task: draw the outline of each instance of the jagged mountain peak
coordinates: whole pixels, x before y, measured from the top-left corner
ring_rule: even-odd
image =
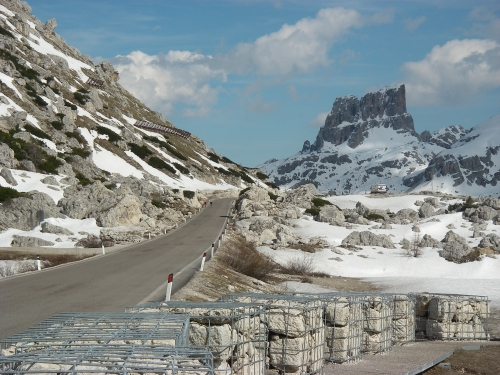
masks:
[[[372,184],[386,183],[390,191],[403,192],[409,190],[429,189],[428,184],[433,179],[441,178],[439,189],[453,193],[465,191],[470,195],[476,188],[476,195],[481,191],[489,194],[496,190],[491,188],[500,180],[500,161],[496,160],[500,145],[500,139],[487,135],[494,132],[494,126],[481,124],[469,131],[458,125],[448,126],[432,133],[425,131],[419,135],[414,129],[413,119],[406,109],[405,85],[394,87],[385,87],[378,91],[366,94],[360,99],[352,95],[337,98],[313,144],[305,140],[301,151],[295,155],[281,160],[271,160],[260,166],[277,184],[286,187],[299,186],[306,183],[313,183],[320,191],[351,194],[369,191]],[[478,150],[471,149],[465,145],[474,145]],[[453,154],[455,149],[459,150],[460,156]]]
[[[320,151],[327,141],[335,146],[345,143],[354,150],[363,142],[369,129],[378,128],[390,128],[400,133],[407,132],[418,139],[418,134],[414,131],[413,119],[406,111],[405,85],[395,87],[387,86],[375,92],[368,93],[359,99],[352,95],[340,97],[335,100],[332,109],[325,120],[325,124],[320,130],[313,145],[308,148],[304,146],[302,151]]]

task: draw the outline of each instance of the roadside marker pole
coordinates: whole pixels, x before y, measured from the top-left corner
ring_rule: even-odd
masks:
[[[170,301],[171,294],[172,288],[173,277],[173,273],[172,273],[168,275],[168,280],[166,294],[165,301]]]
[[[102,246],[102,254],[105,255],[105,248],[103,242],[101,246]]]
[[[206,257],[207,254],[205,253],[204,252],[201,263],[200,271],[203,271]]]
[[[221,244],[221,236],[219,236],[218,242],[218,246],[217,247],[219,248]]]
[[[211,249],[211,260],[213,258],[214,252],[214,244],[212,244]]]
[[[148,237],[149,241],[151,238],[151,234],[152,233],[148,232]]]
[[[37,255],[36,258],[37,268],[39,272],[41,270],[41,266],[40,255]]]
[[[167,229],[165,227],[164,234],[167,234]]]

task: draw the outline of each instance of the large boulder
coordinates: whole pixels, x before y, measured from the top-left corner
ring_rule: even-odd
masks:
[[[49,246],[53,246],[54,242],[49,241],[35,237],[25,236],[20,236],[14,235],[11,244],[12,247],[34,247]]]
[[[291,190],[287,193],[284,199],[285,203],[290,203],[302,208],[306,208],[306,209],[311,207],[311,200],[318,195],[316,188],[313,184],[307,184],[299,187],[299,188]]]
[[[345,222],[345,217],[343,213],[339,208],[334,205],[326,205],[321,207],[320,211],[316,219],[317,221],[322,222],[326,222],[335,225],[340,225]]]
[[[442,248],[443,246],[441,242],[433,238],[429,235],[425,234],[421,240],[420,243],[420,247]]]
[[[457,234],[451,230],[447,232],[445,236],[441,242],[446,243],[453,242],[457,242],[465,244],[467,244],[467,243],[466,239]]]
[[[435,211],[433,205],[428,202],[424,202],[420,208],[419,210],[419,214],[420,218],[427,218],[432,216],[435,215]]]
[[[464,216],[468,217],[469,221],[476,223],[480,222],[484,220],[485,221],[491,220],[496,217],[500,214],[500,210],[487,206],[479,206],[481,207],[468,209],[464,212]]]
[[[443,246],[443,250],[440,252],[440,256],[444,258],[449,261],[460,263],[464,257],[470,254],[473,250],[465,243],[460,242],[456,241],[451,241],[453,242],[448,242]]]
[[[65,235],[69,236],[74,235],[74,233],[67,229],[47,222],[43,222],[41,225],[41,232],[44,233],[50,233],[60,235]]]
[[[354,246],[378,246],[391,249],[394,249],[395,247],[391,240],[389,236],[381,234],[377,235],[369,231],[357,232],[359,231],[353,231],[343,240],[341,246],[345,247]]]
[[[274,219],[270,218],[257,218],[256,220],[249,225],[249,229],[254,232],[261,234],[264,230],[268,229],[274,232],[275,232],[279,225]]]
[[[498,251],[500,251],[500,238],[497,234],[491,233],[490,233],[483,238],[478,246],[478,247],[483,248],[487,248],[492,249]]]
[[[98,226],[105,227],[130,226],[134,226],[140,223],[142,215],[140,199],[134,195],[127,195],[123,196],[117,196],[106,198],[97,206],[91,209],[88,213],[88,217],[94,217]]]
[[[8,144],[0,143],[0,166],[6,167],[9,168],[16,168],[19,164],[19,162],[14,157],[14,151],[7,145]]]
[[[48,194],[37,192],[31,192],[31,198],[23,197],[15,198],[0,205],[0,230],[5,230],[9,228],[13,228],[23,230],[30,230],[37,226],[47,218],[64,218],[59,209],[55,204],[52,198]]]
[[[100,181],[97,181],[93,184],[71,192],[69,188],[65,190],[65,198],[60,200],[58,205],[62,208],[63,213],[72,218],[81,219],[90,217],[89,212],[97,207],[103,201],[108,198],[114,197],[116,194],[105,187]]]
[[[6,168],[2,168],[0,172],[0,176],[4,178],[6,182],[12,186],[17,186],[18,184],[16,180],[14,178],[10,170]]]

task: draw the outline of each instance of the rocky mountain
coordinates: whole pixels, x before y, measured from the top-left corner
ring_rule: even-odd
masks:
[[[412,117],[406,110],[405,86],[386,87],[376,92],[367,94],[360,99],[351,95],[336,99],[323,127],[319,131],[314,143],[304,142],[302,150],[294,156],[281,160],[272,159],[260,166],[278,186],[291,187],[312,183],[321,191],[339,194],[351,194],[369,191],[371,185],[384,182],[392,192],[415,191],[437,189],[444,192],[477,195],[498,195],[500,191],[497,187],[500,161],[496,156],[500,145],[500,138],[493,128],[500,126],[500,116],[495,117],[469,131],[460,126],[450,126],[431,133],[427,130],[420,134],[415,131]]]
[[[247,169],[214,152],[198,137],[176,127],[161,115],[149,109],[119,84],[119,75],[109,63],[94,64],[90,58],[67,44],[54,31],[58,23],[53,19],[43,24],[32,15],[28,3],[16,0],[0,0],[0,229],[32,230],[48,220],[82,220],[93,219],[100,228],[134,227],[140,239],[143,232],[160,233],[182,221],[184,217],[200,206],[199,200],[207,199],[206,191],[237,190],[251,184],[266,186],[260,179],[266,180],[266,176],[255,169]],[[63,237],[62,242],[75,242],[79,236]]]

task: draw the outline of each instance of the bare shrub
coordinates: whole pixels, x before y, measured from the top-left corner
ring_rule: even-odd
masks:
[[[78,241],[75,246],[81,246],[85,248],[98,248],[102,247],[103,244],[104,246],[105,247],[111,247],[115,245],[115,242],[111,239],[104,237],[98,237],[94,235],[89,234],[86,238],[83,238]]]
[[[14,271],[11,265],[6,264],[1,266],[0,267],[0,277],[5,277],[14,275],[15,272]]]
[[[419,258],[422,254],[422,250],[421,237],[419,233],[414,233],[412,241],[409,244],[409,246],[406,246],[406,255],[409,257],[414,257]]]
[[[287,274],[298,275],[310,275],[315,272],[315,268],[313,264],[313,257],[306,253],[295,256],[287,261],[281,268],[282,272]]]
[[[234,240],[234,245],[230,251],[225,252],[220,255],[219,259],[221,262],[237,272],[264,281],[268,280],[273,272],[275,272],[278,266],[271,258],[261,253],[256,249],[255,245],[245,240],[244,238],[239,237]]]

